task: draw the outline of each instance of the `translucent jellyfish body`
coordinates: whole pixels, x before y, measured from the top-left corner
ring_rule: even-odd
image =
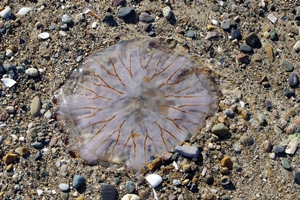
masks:
[[[138,170],[154,156],[171,149],[185,140],[192,134],[196,134],[206,117],[216,111],[217,95],[214,89],[213,83],[207,75],[206,70],[200,68],[199,63],[188,57],[180,55],[169,50],[157,39],[137,39],[129,41],[123,41],[104,50],[89,56],[78,68],[73,71],[59,93],[59,104],[61,112],[65,116],[71,137],[76,139],[77,143],[72,144],[84,160],[88,163],[95,163],[100,159],[118,160],[124,163],[130,168]]]

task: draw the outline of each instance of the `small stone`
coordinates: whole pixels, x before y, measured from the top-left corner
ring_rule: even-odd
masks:
[[[154,17],[153,17],[149,14],[145,12],[143,12],[139,15],[139,19],[142,23],[143,22],[149,23],[154,22]]]
[[[250,63],[250,60],[248,55],[243,53],[239,54],[236,56],[236,62],[239,63],[243,63],[247,64]]]
[[[68,25],[72,25],[73,23],[73,22],[70,16],[66,14],[64,14],[61,19],[62,22],[68,24]]]
[[[270,39],[273,41],[278,41],[279,40],[278,35],[275,29],[271,29],[270,33],[269,31],[270,35]]]
[[[263,142],[261,146],[264,151],[266,152],[270,152],[271,150],[271,145],[270,141],[267,140]]]
[[[29,152],[27,148],[25,147],[17,147],[19,148],[15,149],[15,152],[22,156],[28,154]]]
[[[173,15],[173,13],[170,7],[169,6],[165,6],[167,7],[164,7],[162,11],[163,13],[163,15],[166,19],[170,19]]]
[[[78,175],[74,175],[73,178],[73,187],[77,189],[77,188],[82,187],[85,183],[85,178],[82,176]]]
[[[42,149],[44,145],[43,144],[42,142],[35,142],[30,145],[36,149]]]
[[[221,183],[223,186],[228,185],[231,181],[230,182],[230,177],[228,176],[223,176],[221,179]]]
[[[150,185],[154,188],[161,184],[162,182],[162,177],[160,175],[156,174],[151,174],[147,176],[146,179]]]
[[[100,191],[102,199],[105,200],[117,200],[118,198],[118,194],[117,190],[114,186],[110,185],[105,185],[103,186],[102,186]]]
[[[297,88],[299,84],[299,78],[297,74],[295,73],[291,73],[288,79],[289,84],[291,88]]]
[[[37,69],[35,68],[29,68],[24,72],[27,74],[32,77],[34,77],[38,76],[39,73]]]
[[[205,38],[205,39],[209,40],[214,39],[218,37],[218,33],[215,31],[211,31],[207,32],[207,34]]]
[[[232,159],[228,156],[225,156],[221,161],[221,167],[227,167],[228,169],[232,169],[233,163],[231,160]]]
[[[125,194],[127,195],[123,196],[121,200],[140,200],[139,196],[138,196],[134,194]]]
[[[286,60],[283,60],[281,64],[283,68],[286,72],[292,72],[294,70],[294,66],[293,65],[290,61]]]
[[[181,181],[177,179],[174,179],[173,181],[173,185],[176,186],[180,186],[181,185]]]
[[[35,155],[34,159],[35,161],[43,159],[42,158],[42,154],[39,150]]]
[[[118,13],[118,17],[123,19],[125,23],[126,22],[130,22],[134,21],[136,17],[136,13],[134,9],[129,7],[123,7],[119,9]]]
[[[209,185],[212,185],[214,183],[214,179],[212,175],[208,174],[204,177],[204,182]]]
[[[51,147],[52,147],[57,143],[58,139],[57,137],[52,137],[54,138],[51,138],[49,145]]]
[[[69,185],[64,183],[60,183],[59,185],[59,189],[63,192],[68,192],[70,190],[70,186]]]
[[[175,148],[175,152],[179,153],[179,154],[187,157],[191,157],[194,158],[198,156],[199,154],[199,148],[196,146],[176,146]]]
[[[231,24],[231,23],[230,19],[227,19],[222,21],[220,26],[221,26],[222,29],[227,30],[230,28]]]
[[[257,35],[253,33],[249,35],[246,37],[246,43],[253,48],[259,48],[261,44],[259,39]]]
[[[102,20],[102,22],[103,22],[110,26],[117,26],[117,23],[114,18],[113,15],[109,14],[105,16]]]
[[[131,193],[134,191],[135,191],[136,187],[135,189],[135,184],[131,181],[127,181],[126,184],[125,189],[126,187],[126,192]]]
[[[44,33],[40,33],[38,36],[40,39],[45,40],[50,38],[50,34],[46,32],[42,32]]]
[[[267,44],[264,45],[265,50],[268,58],[269,59],[272,61],[274,60],[274,56],[273,49],[271,45],[267,43]]]
[[[285,148],[282,146],[278,145],[274,145],[272,151],[276,154],[280,154],[284,152]]]
[[[285,149],[285,153],[292,155],[294,154],[298,146],[299,142],[298,143],[298,138],[296,137],[297,138],[293,138],[288,144]]]
[[[252,47],[246,44],[242,44],[244,45],[241,45],[240,50],[245,53],[252,53],[253,52]]]
[[[171,160],[173,154],[169,152],[163,152],[161,156],[161,158],[163,161],[167,161],[166,162]]]
[[[222,123],[217,123],[219,124],[214,125],[211,130],[213,134],[218,135],[216,136],[222,137],[226,135],[229,131],[228,127],[226,126]]]
[[[12,50],[10,49],[6,49],[6,51],[5,56],[9,58],[11,58],[14,54]]]
[[[288,170],[292,168],[291,167],[289,163],[287,158],[283,158],[281,162],[282,166],[286,169]]]
[[[39,96],[35,96],[32,101],[31,103],[30,112],[33,117],[37,117],[40,113],[41,105],[41,100]]]
[[[0,13],[1,18],[5,19],[9,19],[11,16],[12,15],[12,11],[10,7],[6,6]]]
[[[295,183],[300,184],[300,172],[296,172],[294,176],[294,179]]]
[[[299,52],[300,50],[300,41],[297,41],[293,47],[293,49],[297,52]]]
[[[276,17],[271,13],[266,17],[273,23],[275,23],[277,21],[277,17]]]
[[[207,194],[205,194],[200,198],[203,200],[217,200],[217,199],[216,195],[215,195],[211,193]]]
[[[196,36],[194,31],[192,30],[188,30],[187,35],[187,37],[191,38],[195,38],[195,36]]]
[[[23,7],[18,11],[17,15],[22,16],[27,14],[32,8],[28,7]]]
[[[226,167],[222,167],[220,171],[220,172],[222,175],[226,175],[230,174],[230,172],[228,168]]]
[[[2,159],[5,164],[9,164],[14,162],[15,160],[19,158],[19,155],[14,153],[7,153]]]
[[[254,62],[262,62],[262,56],[259,54],[253,54],[252,59]]]
[[[157,158],[151,161],[151,162],[147,164],[147,168],[150,170],[152,170],[156,169],[160,167],[162,163],[160,158]]]
[[[116,7],[122,6],[125,5],[126,1],[127,0],[113,0],[113,6]]]
[[[269,154],[270,159],[273,159],[274,160],[276,156],[277,155],[273,152]]]
[[[60,30],[59,33],[60,36],[65,37],[67,36],[67,32],[66,32],[62,30]]]
[[[5,109],[8,114],[14,114],[15,112],[15,110],[13,106],[7,106]]]
[[[241,33],[239,29],[233,29],[235,30],[231,30],[231,38],[232,40],[236,39],[240,39],[241,37]]]
[[[149,191],[147,190],[140,190],[138,194],[141,200],[145,200],[149,199]]]
[[[184,173],[188,173],[191,169],[191,165],[189,164],[185,164],[182,166],[182,170]]]
[[[241,143],[245,146],[249,146],[253,144],[254,142],[253,138],[249,136],[245,135],[240,138]]]
[[[290,90],[287,88],[285,88],[285,96],[289,98],[294,97],[295,97],[295,92],[291,90]]]

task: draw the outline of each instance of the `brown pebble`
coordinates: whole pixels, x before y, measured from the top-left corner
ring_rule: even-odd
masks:
[[[222,167],[220,171],[221,174],[224,175],[228,175],[230,172],[228,168],[226,167]]]
[[[57,137],[52,137],[54,138],[51,138],[49,145],[51,147],[52,147],[57,143],[58,139]]]
[[[8,46],[8,50],[9,49],[15,53],[18,51],[18,47],[15,45],[12,44]]]
[[[157,158],[155,159],[148,164],[147,167],[149,170],[153,170],[160,167],[162,163],[160,158]]]
[[[217,200],[217,197],[213,194],[204,194],[202,197],[203,200]]]
[[[26,147],[20,147],[16,149],[15,152],[22,156],[26,154],[28,154],[29,151],[28,150]]]
[[[249,56],[247,54],[241,53],[242,54],[238,54],[236,57],[236,62],[239,63],[249,63],[250,61]]]
[[[168,152],[163,152],[161,156],[162,161],[170,161],[170,160],[172,157],[172,153]]]
[[[185,173],[189,172],[191,168],[190,164],[186,164],[182,166],[182,171]]]
[[[5,164],[9,164],[12,163],[19,157],[18,154],[12,153],[8,153],[3,157],[3,161]]]
[[[266,152],[270,152],[271,150],[271,145],[270,141],[267,140],[263,142],[261,146],[264,151]]]
[[[145,190],[141,190],[139,193],[139,196],[140,200],[145,200],[149,199],[149,191]]]
[[[227,167],[228,169],[232,169],[233,163],[231,160],[232,159],[228,156],[225,156],[221,161],[221,166],[223,167]]]
[[[13,168],[13,164],[10,164],[6,166],[5,170],[7,171],[11,171]]]
[[[267,44],[264,45],[265,50],[268,58],[268,60],[269,58],[272,62],[274,59],[273,49],[271,45],[267,43]]]
[[[252,60],[255,62],[261,62],[262,60],[262,59],[261,55],[257,54],[255,54],[252,56]]]

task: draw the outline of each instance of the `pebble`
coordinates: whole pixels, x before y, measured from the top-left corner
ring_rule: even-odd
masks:
[[[278,145],[274,145],[272,150],[275,154],[279,154],[283,153],[285,149],[284,148],[283,146]]]
[[[214,183],[214,179],[212,175],[208,174],[204,177],[204,179],[205,183],[209,185],[212,185]]]
[[[225,156],[221,161],[221,167],[227,167],[228,169],[232,169],[233,163],[230,157],[229,156]]]
[[[162,13],[163,11],[163,16],[168,19],[170,19],[172,17],[173,13],[170,7],[168,6],[167,6],[163,8]]]
[[[35,96],[32,101],[31,104],[30,108],[30,112],[33,117],[37,117],[40,113],[41,105],[41,100],[39,96]]]
[[[291,88],[297,88],[299,84],[299,78],[297,74],[295,73],[291,73],[289,76],[288,81]]]
[[[277,17],[276,17],[271,13],[266,17],[273,23],[275,23],[277,21]]]
[[[9,164],[14,162],[15,160],[19,158],[19,155],[14,153],[7,153],[2,159],[5,164]]]
[[[222,21],[220,26],[221,26],[222,29],[227,30],[230,28],[231,24],[231,23],[230,19],[227,19]]]
[[[239,29],[233,29],[235,30],[231,30],[231,38],[232,40],[236,39],[240,39],[241,37],[241,33]]]
[[[5,56],[9,58],[11,58],[14,54],[12,50],[10,49],[6,49],[6,51]]]
[[[1,18],[5,19],[9,19],[12,14],[12,11],[10,7],[8,6],[6,6],[0,13]]]
[[[268,59],[270,59],[272,62],[274,59],[274,55],[272,46],[270,44],[266,43],[264,46]]]
[[[85,178],[82,176],[78,175],[74,175],[73,178],[73,187],[77,189],[78,188],[84,185],[85,183]]]
[[[295,183],[300,184],[300,172],[296,172],[294,176],[294,179]]]
[[[194,158],[198,156],[200,151],[199,152],[199,148],[196,146],[176,146],[175,148],[175,152],[180,153],[178,154],[188,157],[190,157]]]
[[[37,69],[35,68],[29,68],[24,72],[27,74],[32,77],[34,77],[38,76],[39,73]]]
[[[293,49],[297,52],[299,52],[300,50],[300,41],[297,41],[293,47]]]
[[[207,32],[207,34],[205,38],[206,39],[208,40],[213,39],[218,37],[218,33],[215,31],[211,31]]]
[[[118,13],[118,17],[122,18],[125,22],[129,22],[134,20],[136,16],[136,13],[134,9],[129,7],[123,7],[119,9]]]
[[[61,19],[62,22],[68,24],[68,25],[72,25],[73,22],[71,17],[69,15],[65,14],[64,14]]]
[[[196,36],[194,31],[192,30],[188,30],[187,35],[187,37],[191,38],[195,38],[195,36]]]
[[[261,144],[262,149],[266,152],[270,152],[271,150],[271,145],[270,141],[266,140]]]
[[[287,158],[283,158],[281,161],[282,166],[286,169],[288,170],[292,168],[291,167],[289,163]]]
[[[19,147],[15,149],[15,152],[22,156],[28,154],[29,152],[27,148],[25,147]]]
[[[60,30],[59,33],[60,36],[65,37],[67,36],[67,32],[62,30]]]
[[[213,134],[218,135],[216,136],[222,137],[226,135],[229,131],[228,127],[222,123],[217,123],[219,124],[214,125],[211,130]]]
[[[164,161],[170,161],[173,155],[172,153],[168,152],[163,152],[161,156],[161,159]]]
[[[248,35],[245,40],[246,40],[246,43],[253,48],[259,48],[261,44],[259,39],[257,35],[253,33],[249,35]]]
[[[105,185],[103,186],[102,186],[100,190],[101,196],[103,200],[117,200],[118,198],[118,194],[117,190],[114,186],[110,185]]]
[[[63,192],[68,192],[70,190],[70,186],[68,184],[64,183],[60,183],[59,185],[59,189]]]
[[[154,17],[153,17],[149,14],[145,12],[142,12],[139,16],[139,21],[149,23],[154,22]]]
[[[7,106],[5,109],[5,111],[9,114],[14,114],[15,112],[15,110],[13,106]]]
[[[286,72],[292,72],[294,69],[294,67],[292,63],[288,60],[283,60],[281,64],[283,68]]]
[[[285,153],[292,155],[294,154],[298,146],[299,142],[298,143],[298,138],[293,138],[288,144],[285,149]]]
[[[11,87],[15,85],[16,83],[16,81],[10,78],[2,78],[1,81],[5,86],[10,88]]]
[[[157,158],[151,161],[151,162],[147,164],[147,168],[150,170],[153,170],[160,167],[162,163],[160,158]]]
[[[290,90],[287,88],[285,88],[285,96],[289,98],[294,97],[295,97],[295,92],[291,90]]]
[[[138,196],[134,194],[127,194],[123,196],[121,200],[140,200],[139,196]]]
[[[250,63],[250,60],[248,55],[243,53],[239,54],[236,56],[236,62],[239,63],[243,63],[247,64]]]
[[[221,179],[221,183],[223,186],[228,185],[231,181],[230,182],[230,177],[228,176],[223,176]]]
[[[278,41],[279,37],[278,39],[278,35],[275,29],[271,29],[269,33],[270,35],[270,39],[273,41]]]
[[[40,160],[41,160],[42,156],[41,152],[39,150],[35,155],[34,159],[35,161]]]
[[[176,186],[180,186],[181,185],[181,181],[177,179],[174,179],[173,181],[173,185]]]
[[[35,142],[30,145],[36,149],[40,149],[44,147],[42,146],[44,146],[42,142]]]
[[[50,38],[50,34],[47,32],[42,32],[44,33],[40,33],[38,36],[40,39],[45,40]]]
[[[114,15],[108,14],[102,19],[102,23],[103,22],[110,26],[117,26],[118,25],[113,16]]]
[[[253,138],[247,135],[245,135],[241,137],[240,140],[242,144],[242,145],[247,146],[249,146],[253,144],[254,142]]]
[[[156,174],[151,174],[147,176],[146,179],[150,185],[154,188],[161,184],[162,182],[162,177],[160,175]]]
[[[252,53],[253,52],[252,47],[246,44],[244,44],[240,46],[240,50],[245,53]]]
[[[128,181],[127,180],[126,185],[125,189],[126,187],[126,192],[131,193],[136,189],[135,186],[135,185],[132,181]]]
[[[127,0],[113,0],[113,6],[118,7],[124,5],[125,5],[126,1]]]
[[[32,8],[28,7],[23,7],[18,11],[17,15],[22,16],[27,14]]]

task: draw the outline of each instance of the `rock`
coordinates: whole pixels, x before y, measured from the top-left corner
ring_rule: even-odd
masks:
[[[139,196],[138,196],[134,194],[125,194],[127,195],[123,196],[121,200],[140,200]]]
[[[205,194],[200,198],[203,200],[217,200],[217,198],[214,194],[210,193],[211,194]]]
[[[118,25],[114,18],[113,19],[113,15],[109,14],[105,16],[102,20],[102,22],[103,22],[110,26],[117,26]]]
[[[250,62],[249,56],[247,54],[241,53],[243,54],[238,54],[236,57],[236,62],[238,63],[242,63],[249,64]]]
[[[272,62],[274,59],[274,55],[272,46],[270,44],[266,43],[264,46],[268,59],[270,59]]]
[[[262,62],[262,60],[263,60],[261,55],[259,54],[255,54],[252,56],[252,60],[255,62]]]
[[[233,29],[235,30],[231,30],[231,38],[232,40],[236,39],[240,39],[241,37],[241,33],[239,29]]]
[[[273,41],[278,41],[279,40],[278,35],[276,32],[276,31],[274,28],[270,30],[272,31],[269,32],[270,36],[270,39]]]
[[[0,13],[1,18],[5,19],[9,19],[11,17],[12,13],[12,11],[10,7],[8,6],[6,6]]]
[[[189,164],[185,164],[182,166],[182,170],[184,173],[188,173],[191,169],[191,165]]]
[[[232,169],[233,163],[231,160],[232,159],[228,156],[225,156],[221,161],[221,167],[227,167],[228,169]]]
[[[49,39],[50,38],[50,34],[47,32],[42,32],[44,33],[40,33],[38,36],[40,39],[45,40]]]
[[[76,188],[76,189],[81,187],[84,186],[85,182],[85,178],[82,176],[78,175],[74,175],[73,178],[73,187]]]
[[[17,15],[22,16],[27,14],[32,8],[28,7],[23,7],[18,11]]]
[[[19,155],[14,153],[7,153],[2,159],[5,164],[9,164],[14,162],[15,160],[19,158]]]
[[[289,98],[294,97],[295,97],[295,92],[291,90],[290,90],[287,88],[285,88],[285,96]]]
[[[187,35],[187,37],[191,38],[195,38],[195,36],[196,36],[194,31],[192,30],[188,30]]]
[[[220,26],[221,26],[222,29],[227,30],[230,28],[231,24],[231,23],[230,19],[227,19],[222,21]]]
[[[249,146],[253,144],[254,142],[253,138],[249,136],[245,135],[241,137],[240,140],[243,146],[244,145],[245,146]]]
[[[149,23],[154,22],[154,17],[153,17],[149,14],[145,12],[142,12],[139,16],[139,21]]]
[[[292,72],[294,70],[294,66],[293,65],[290,61],[286,60],[283,60],[281,64],[283,68],[286,72]]]
[[[300,50],[300,41],[297,41],[293,47],[293,49],[297,52],[299,52]]]
[[[299,78],[297,74],[295,73],[291,73],[288,79],[289,84],[291,88],[297,88],[299,84]]]
[[[44,146],[42,142],[35,142],[30,145],[36,149],[42,149]]]
[[[32,77],[34,77],[38,76],[39,73],[37,69],[35,68],[29,68],[24,72],[27,74]]]
[[[70,190],[70,186],[69,185],[64,183],[60,183],[59,185],[59,189],[63,192],[68,192]]]
[[[252,53],[253,52],[252,47],[246,44],[242,44],[244,45],[241,45],[240,50],[244,53]]]
[[[17,147],[19,148],[15,149],[15,152],[22,156],[28,154],[29,152],[27,148],[25,147]]]
[[[228,127],[226,126],[222,123],[217,123],[219,124],[214,125],[211,130],[213,134],[218,135],[216,136],[222,137],[226,135],[229,131]]]
[[[30,112],[33,117],[35,117],[39,116],[41,107],[41,100],[39,96],[35,96],[32,101],[31,103]]]
[[[228,185],[231,181],[230,182],[230,177],[228,176],[223,176],[221,179],[221,183],[223,186]]]
[[[211,31],[207,32],[207,34],[205,38],[206,39],[208,40],[213,39],[218,37],[218,33],[215,31]]]
[[[176,186],[180,186],[181,185],[181,181],[177,179],[174,179],[173,181],[173,185]]]
[[[5,109],[5,111],[9,114],[14,114],[15,112],[15,110],[13,106],[7,106]]]
[[[300,184],[300,172],[296,172],[294,176],[294,179],[295,183]]]
[[[105,200],[117,200],[118,198],[118,194],[117,190],[114,186],[110,185],[105,185],[103,186],[102,186],[100,191],[102,199]]]
[[[113,0],[113,6],[116,7],[122,6],[126,4],[126,0]]]
[[[125,186],[126,192],[131,193],[134,191],[135,191],[136,187],[135,189],[135,184],[131,181],[127,181]]]
[[[16,83],[16,81],[10,78],[2,78],[1,81],[5,86],[10,88],[11,87],[15,85]]]
[[[208,174],[204,177],[204,182],[209,185],[212,185],[214,183],[214,179],[212,175]]]
[[[271,145],[270,141],[267,140],[265,141],[261,144],[262,149],[266,152],[270,152],[271,150]]]
[[[162,182],[162,177],[160,175],[156,174],[151,174],[147,176],[146,179],[150,185],[154,188],[161,184]]]
[[[150,170],[153,170],[159,168],[161,166],[162,162],[160,158],[157,158],[151,161],[151,162],[147,164],[147,168]]]
[[[220,171],[221,174],[224,175],[229,175],[230,173],[229,169],[226,167],[222,167]]]
[[[277,21],[277,17],[276,17],[271,13],[266,17],[273,23],[275,23]]]
[[[297,138],[293,138],[288,144],[285,149],[285,153],[292,155],[294,154],[298,146],[298,138],[296,137]]]
[[[134,22],[136,17],[136,13],[134,9],[129,7],[123,7],[119,9],[118,13],[118,17],[123,19],[125,23],[126,22]]]
[[[162,161],[163,161],[167,162],[171,160],[173,154],[169,152],[163,152],[161,156]]]
[[[284,148],[283,146],[278,145],[274,145],[272,150],[275,154],[279,154],[283,153],[285,149]]]
[[[73,22],[70,16],[66,14],[64,14],[61,19],[62,22],[68,24],[68,25],[72,25],[73,23]]]
[[[188,157],[190,157],[194,158],[198,156],[200,151],[199,152],[199,148],[196,146],[176,146],[175,148],[175,152],[180,153],[178,154]]]
[[[257,35],[253,33],[249,35],[248,35],[245,40],[246,40],[246,43],[253,48],[259,48],[261,45],[261,43]]]
[[[164,7],[162,11],[163,13],[163,15],[166,19],[170,19],[173,15],[173,13],[170,7],[169,6],[165,6],[167,7]]]
[[[289,163],[287,158],[283,158],[281,162],[282,166],[286,169],[288,170],[292,168],[291,167]]]

